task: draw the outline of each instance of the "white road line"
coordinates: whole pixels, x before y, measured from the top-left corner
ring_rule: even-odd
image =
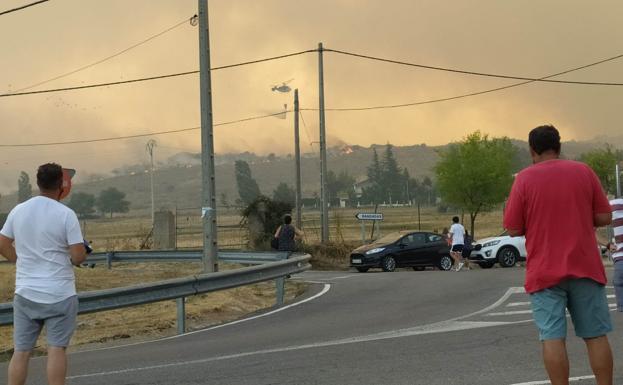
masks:
[[[617,297],[613,294],[614,295],[607,295],[607,298],[613,298]]]
[[[78,375],[67,377],[67,379],[72,379],[115,375],[133,372],[185,366],[245,357],[250,356],[284,352],[315,348],[326,347],[358,343],[428,334],[448,332],[512,324],[517,324],[531,322],[533,320],[527,320],[507,322],[479,322],[461,321],[464,319],[488,312],[501,305],[513,294],[519,290],[524,288],[518,288],[510,287],[503,296],[490,306],[475,312],[448,320],[426,325],[392,331],[377,333],[369,335],[336,340],[278,348],[261,350],[222,356],[212,357],[182,362],[177,362],[157,365],[100,372]]]
[[[529,305],[532,303],[530,302],[513,302],[506,305],[507,307],[511,307],[524,306]]]
[[[550,384],[552,383],[548,380],[544,380],[542,381],[538,381],[526,382],[510,384],[511,385],[541,385]],[[586,376],[570,377],[568,382],[575,382],[589,379],[593,379],[596,377],[593,375],[588,375]]]
[[[297,302],[287,305],[266,313],[259,314],[255,316],[242,319],[195,331],[186,333],[179,335],[171,336],[153,340],[145,341],[122,345],[99,348],[88,350],[83,350],[71,353],[72,354],[80,354],[88,352],[107,350],[121,348],[157,342],[169,340],[191,335],[205,332],[226,327],[264,317],[277,313],[313,300],[327,293],[330,289],[331,285],[323,282],[319,283],[324,285],[323,290],[313,296]]]
[[[485,315],[487,316],[503,316],[510,315],[527,314],[531,314],[532,312],[532,310],[522,310],[520,311],[513,311],[503,312],[499,312],[489,313]]]

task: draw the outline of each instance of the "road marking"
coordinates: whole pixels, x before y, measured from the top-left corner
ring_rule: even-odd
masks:
[[[542,381],[538,381],[526,382],[510,384],[511,385],[541,385],[550,384],[552,383],[548,380],[544,380]],[[596,377],[593,375],[588,375],[586,376],[570,377],[568,382],[575,382],[589,379],[593,379]]]
[[[532,310],[522,310],[520,311],[513,311],[503,312],[499,312],[489,313],[485,315],[487,316],[501,316],[510,315],[527,314],[531,314],[532,312]]]
[[[506,305],[507,307],[511,307],[524,306],[529,305],[532,303],[530,302],[513,302]]]
[[[74,379],[115,375],[133,372],[185,366],[246,357],[251,356],[285,352],[358,343],[405,337],[428,334],[448,332],[522,323],[533,322],[528,320],[505,322],[480,322],[462,321],[465,319],[488,312],[500,306],[513,294],[524,289],[511,287],[503,296],[494,303],[478,311],[448,320],[426,325],[356,337],[335,340],[308,344],[254,351],[222,356],[212,357],[182,362],[178,362],[141,367],[99,372],[70,376],[66,379]]]
[[[255,316],[242,319],[191,332],[188,332],[183,334],[147,341],[143,341],[129,344],[85,350],[69,353],[72,354],[81,354],[87,352],[99,351],[106,350],[129,347],[139,345],[169,340],[191,335],[205,332],[226,327],[264,317],[277,313],[313,300],[327,293],[330,289],[332,285],[322,282],[324,286],[320,292],[310,297],[294,303],[287,305],[266,313],[259,314]]]
[[[607,295],[607,298],[614,298],[617,296],[613,295]]]

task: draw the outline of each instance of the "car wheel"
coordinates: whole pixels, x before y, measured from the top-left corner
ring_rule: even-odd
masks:
[[[416,266],[412,267],[414,271],[424,271],[426,268],[423,266]]]
[[[369,267],[356,267],[357,271],[363,273],[367,272],[369,269]]]
[[[503,267],[513,267],[517,262],[519,255],[518,251],[514,248],[510,246],[504,246],[499,250],[497,255],[499,264]]]
[[[452,269],[453,262],[453,259],[448,255],[444,255],[439,259],[438,266],[441,269],[439,270],[448,271]]]
[[[494,265],[494,263],[492,262],[482,262],[484,263],[480,263],[479,266],[484,269],[488,269],[493,267]]]
[[[393,256],[387,256],[383,259],[382,263],[382,267],[383,271],[387,272],[391,272],[395,271],[396,267],[396,262]]]

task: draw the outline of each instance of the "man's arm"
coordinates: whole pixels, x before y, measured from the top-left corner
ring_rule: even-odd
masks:
[[[5,236],[0,233],[0,255],[4,256],[9,262],[15,263],[17,259],[17,255],[13,243],[14,240]]]
[[[70,257],[72,264],[76,266],[80,266],[86,259],[86,251],[85,247],[83,243],[79,243],[81,244],[74,244],[69,246],[69,251]]]
[[[613,213],[610,212],[606,213],[595,213],[594,216],[594,226],[596,227],[600,227],[609,225],[612,221],[612,214]]]
[[[522,236],[526,234],[525,233],[523,230],[510,229],[507,229],[507,233],[512,237]]]

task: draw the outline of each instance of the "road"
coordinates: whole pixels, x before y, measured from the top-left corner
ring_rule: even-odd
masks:
[[[496,269],[457,272],[425,271],[419,272],[406,270],[393,273],[307,272],[292,278],[313,282],[309,293],[284,308],[256,315],[246,320],[163,340],[71,354],[68,384],[85,385],[110,384],[127,385],[186,384],[258,385],[265,384],[450,384],[533,385],[549,383],[541,362],[539,341],[531,317],[528,299],[522,288],[524,268]],[[579,385],[594,383],[582,341],[574,336],[570,327],[568,343],[571,365],[571,374]],[[623,357],[623,314],[612,312],[616,331],[610,335],[616,357]],[[33,359],[29,384],[44,384],[43,358]],[[623,383],[623,361],[616,359],[617,384]],[[614,303],[613,290],[609,287],[610,303]],[[6,372],[6,364],[2,364],[0,371]],[[3,374],[0,384],[7,383]]]

